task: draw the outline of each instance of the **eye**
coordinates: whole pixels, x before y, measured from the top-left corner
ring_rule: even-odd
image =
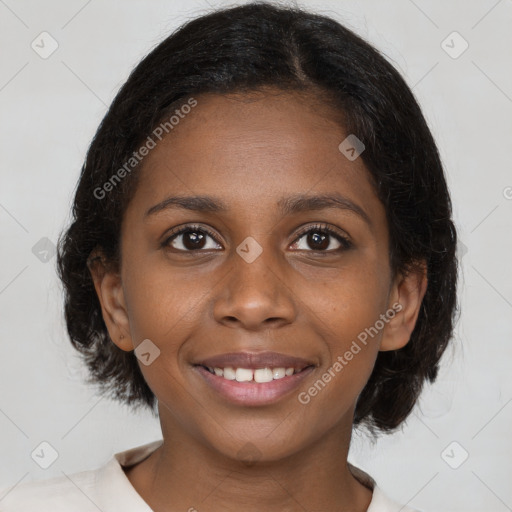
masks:
[[[308,226],[300,231],[296,240],[291,246],[299,250],[307,250],[307,244],[311,247],[313,252],[337,252],[351,248],[352,244],[345,236],[324,224],[317,224],[312,226]],[[203,250],[217,250],[222,247],[216,242],[216,236],[212,231],[207,228],[196,225],[187,225],[180,228],[175,228],[165,240],[161,244],[162,247],[171,247],[176,250],[182,252],[191,252]],[[212,239],[215,243],[208,246],[207,241],[208,238]],[[332,247],[333,240],[338,246]],[[304,242],[300,242],[302,238],[306,238]]]
[[[296,249],[301,250],[307,250],[307,245],[311,246],[314,252],[336,252],[348,249],[352,247],[352,243],[347,238],[337,231],[333,230],[324,224],[319,224],[312,226],[308,226],[300,231],[296,240],[291,247],[299,245]],[[307,236],[301,246],[300,241],[306,234]],[[333,248],[332,245],[333,240],[339,245]]]
[[[215,234],[207,228],[194,225],[189,225],[179,228],[175,228],[165,240],[161,244],[162,247],[169,247],[169,246],[178,251],[189,252],[200,250],[208,250],[217,249],[217,247],[206,244],[205,243],[208,237],[216,241]]]

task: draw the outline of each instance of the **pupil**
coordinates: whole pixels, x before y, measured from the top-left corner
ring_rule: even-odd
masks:
[[[324,249],[328,247],[328,243],[326,244],[325,242],[327,238],[327,236],[322,234],[316,233],[311,233],[309,236],[309,241],[313,241],[312,245],[316,245],[316,248]],[[319,242],[321,243],[319,246]]]
[[[187,242],[191,244],[192,248],[197,249],[198,246],[202,243],[204,236],[203,234],[199,234],[198,232],[194,231],[189,231],[185,233],[189,235],[184,237],[184,245],[187,246]]]
[[[324,249],[328,247],[328,242],[326,243],[328,236],[324,234],[320,234],[319,232],[313,232],[308,235],[308,241],[311,245],[316,246],[317,249]],[[184,237],[184,245],[190,244],[192,248],[197,249],[203,241],[204,235],[195,231],[187,231],[188,236]]]

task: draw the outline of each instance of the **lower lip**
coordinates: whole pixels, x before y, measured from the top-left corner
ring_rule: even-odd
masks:
[[[314,370],[313,366],[307,368],[298,373],[265,383],[257,383],[253,381],[245,382],[239,382],[235,380],[228,380],[213,374],[200,365],[194,367],[205,381],[217,392],[230,401],[240,405],[251,406],[265,405],[273,403],[277,401],[297,388],[310,373]]]

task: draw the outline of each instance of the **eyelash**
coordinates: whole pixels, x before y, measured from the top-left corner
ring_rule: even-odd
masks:
[[[352,248],[353,246],[349,239],[332,229],[326,224],[316,224],[311,226],[307,226],[298,232],[293,243],[294,244],[307,233],[312,232],[319,233],[330,236],[336,239],[343,246],[334,250],[311,250],[306,252],[313,252],[325,254],[335,253]],[[163,248],[168,247],[171,241],[176,237],[186,232],[201,232],[206,234],[212,238],[217,243],[216,235],[206,227],[195,225],[187,225],[171,232],[169,236],[162,242],[161,247]],[[197,252],[204,252],[200,249],[196,251],[190,250],[178,250],[178,252],[186,252],[190,253]]]
[[[353,246],[349,239],[338,232],[331,228],[326,224],[314,224],[314,225],[303,227],[297,234],[294,243],[307,234],[311,232],[319,233],[330,236],[336,239],[340,243],[342,247],[334,250],[325,251],[309,251],[307,252],[330,253],[334,253],[339,252],[343,250],[349,249]]]

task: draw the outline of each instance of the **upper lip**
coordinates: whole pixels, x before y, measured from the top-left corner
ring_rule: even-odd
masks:
[[[238,352],[236,353],[227,353],[216,355],[202,360],[194,364],[214,368],[223,368],[228,367],[254,369],[263,368],[293,368],[301,370],[314,364],[314,362],[294,356],[273,352],[259,352],[255,353],[247,352]]]

